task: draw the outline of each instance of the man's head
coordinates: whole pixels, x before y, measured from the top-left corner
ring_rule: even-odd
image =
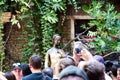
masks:
[[[69,66],[62,70],[61,74],[60,72],[60,79],[58,80],[88,80],[87,74],[82,70],[81,71],[78,67],[74,66]]]
[[[84,68],[83,68],[85,72],[86,72],[90,80],[105,80],[105,74],[104,76],[105,68],[104,64],[101,63],[97,61],[91,61],[87,62],[84,66]]]
[[[38,55],[34,55],[30,57],[29,61],[30,67],[31,65],[33,69],[40,69],[41,67],[41,59]]]
[[[61,80],[85,80],[81,77],[77,76],[73,75],[75,76],[72,75],[70,75],[65,77]]]

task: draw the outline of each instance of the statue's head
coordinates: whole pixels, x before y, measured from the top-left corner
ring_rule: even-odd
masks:
[[[59,44],[61,40],[61,36],[59,34],[55,34],[53,37],[53,42],[55,45],[59,45]]]

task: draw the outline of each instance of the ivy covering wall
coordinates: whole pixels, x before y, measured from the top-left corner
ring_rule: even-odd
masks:
[[[19,29],[20,28],[22,27],[23,31],[22,29],[23,33],[27,36],[23,36],[23,38],[26,42],[27,40],[27,44],[21,43],[21,44],[23,47],[23,52],[21,56],[20,55],[21,61],[22,63],[28,62],[29,57],[33,54],[40,54],[43,58],[47,50],[53,46],[52,39],[53,34],[57,33],[61,33],[59,32],[58,31],[57,25],[58,19],[58,13],[65,14],[66,10],[68,4],[73,4],[75,9],[77,9],[77,2],[74,0],[1,0],[0,3],[0,7],[2,12],[6,12],[7,11],[11,12],[13,16],[12,15],[11,21],[12,25],[16,25]]]
[[[52,38],[53,34],[58,33],[63,34],[59,32],[58,31],[57,24],[59,19],[57,18],[59,17],[58,14],[60,14],[65,15],[65,14],[67,7],[68,4],[74,5],[74,9],[78,9],[78,2],[75,0],[1,0],[0,3],[0,14],[7,11],[11,12],[14,15],[11,20],[12,25],[17,25],[17,27],[21,28],[22,26],[23,32],[26,36],[23,36],[23,39],[28,42],[26,44],[22,43],[21,43],[23,47],[23,52],[21,56],[21,62],[26,63],[24,62],[28,62],[29,57],[33,54],[40,54],[43,58],[47,50],[53,46],[52,42]],[[86,44],[93,47],[95,47],[98,52],[104,52],[109,50],[113,50],[120,51],[120,45],[119,47],[120,42],[119,38],[115,39],[114,42],[110,38],[109,36],[118,36],[118,34],[120,27],[120,20],[116,18],[118,18],[120,14],[115,11],[114,10],[114,6],[109,4],[105,6],[104,5],[104,3],[98,2],[102,0],[98,0],[97,2],[94,2],[88,6],[83,6],[83,8],[82,9],[90,15],[95,20],[91,20],[89,24],[92,28],[92,26],[96,26],[96,30],[98,31],[92,32],[93,31],[88,31],[88,36],[98,36],[90,44]],[[1,63],[1,67],[2,65],[4,57],[3,42],[2,38],[3,34],[0,34],[0,52],[3,54],[0,54]],[[3,26],[1,22],[0,25],[0,33],[2,33]],[[87,29],[87,27],[83,26],[84,29]],[[100,10],[103,8],[103,6],[105,10]],[[94,1],[96,0],[92,0]]]
[[[4,65],[3,62],[5,58],[4,47],[3,35],[4,35],[2,30],[3,30],[2,17],[2,11],[0,9],[0,70],[2,71]]]

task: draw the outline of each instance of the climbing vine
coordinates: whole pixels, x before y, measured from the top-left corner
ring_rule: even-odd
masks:
[[[25,35],[23,38],[26,42],[27,43],[21,43],[23,48],[23,52],[21,56],[21,61],[24,62],[28,62],[28,58],[33,54],[40,54],[43,58],[47,50],[51,47],[52,47],[52,38],[53,34],[58,33],[59,33],[57,28],[58,18],[58,13],[65,15],[66,9],[67,9],[67,5],[74,5],[74,9],[78,9],[78,2],[75,0],[1,0],[0,3],[0,7],[1,13],[7,11],[9,11],[16,17],[11,19],[12,25],[19,24],[22,28],[22,30]],[[95,32],[89,31],[88,35],[91,36],[97,36],[97,37],[93,42],[93,43],[88,44],[91,46],[96,46],[96,49],[100,49],[98,51],[100,52],[104,50],[108,50],[108,48],[114,50],[120,50],[120,45],[119,47],[120,42],[118,38],[114,41],[116,41],[116,44],[112,42],[111,38],[108,36],[119,36],[117,35],[120,25],[120,21],[117,19],[116,18],[120,15],[115,11],[114,10],[114,6],[109,4],[110,5],[106,5],[105,10],[106,11],[102,11],[101,9],[103,4],[99,3],[92,3],[92,5],[88,6],[84,6],[84,11],[86,11],[91,17],[97,19],[95,20],[91,20],[89,24],[91,26],[95,26],[97,27],[97,31]],[[0,53],[1,65],[4,58],[4,57],[3,42],[2,38],[3,34],[0,34],[0,47],[1,55]],[[0,25],[0,33],[2,33],[3,26],[1,22]],[[107,42],[109,41],[110,43]],[[114,47],[109,47],[112,46]]]
[[[21,61],[23,62],[27,62],[29,57],[33,54],[40,54],[43,58],[45,54],[48,49],[53,46],[52,43],[52,38],[53,34],[58,33],[59,33],[57,28],[58,16],[59,18],[58,13],[63,13],[63,15],[65,14],[67,7],[68,4],[73,4],[75,9],[77,9],[77,4],[76,0],[2,0],[1,2],[0,0],[1,7],[3,10],[4,11],[8,11],[12,12],[12,13],[15,17],[16,18],[12,18],[11,21],[13,25],[20,23],[23,23],[19,25],[22,26],[23,32],[26,36],[23,36],[23,39],[28,42],[26,43],[21,43],[23,48],[23,52],[21,56]]]
[[[3,71],[3,66],[4,66],[3,62],[5,58],[4,47],[3,34],[2,30],[3,30],[2,17],[2,11],[0,9],[0,70]]]

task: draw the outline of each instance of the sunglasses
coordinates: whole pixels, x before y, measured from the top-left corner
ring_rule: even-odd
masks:
[[[13,67],[20,67],[21,64],[19,63],[15,63],[14,62]]]

